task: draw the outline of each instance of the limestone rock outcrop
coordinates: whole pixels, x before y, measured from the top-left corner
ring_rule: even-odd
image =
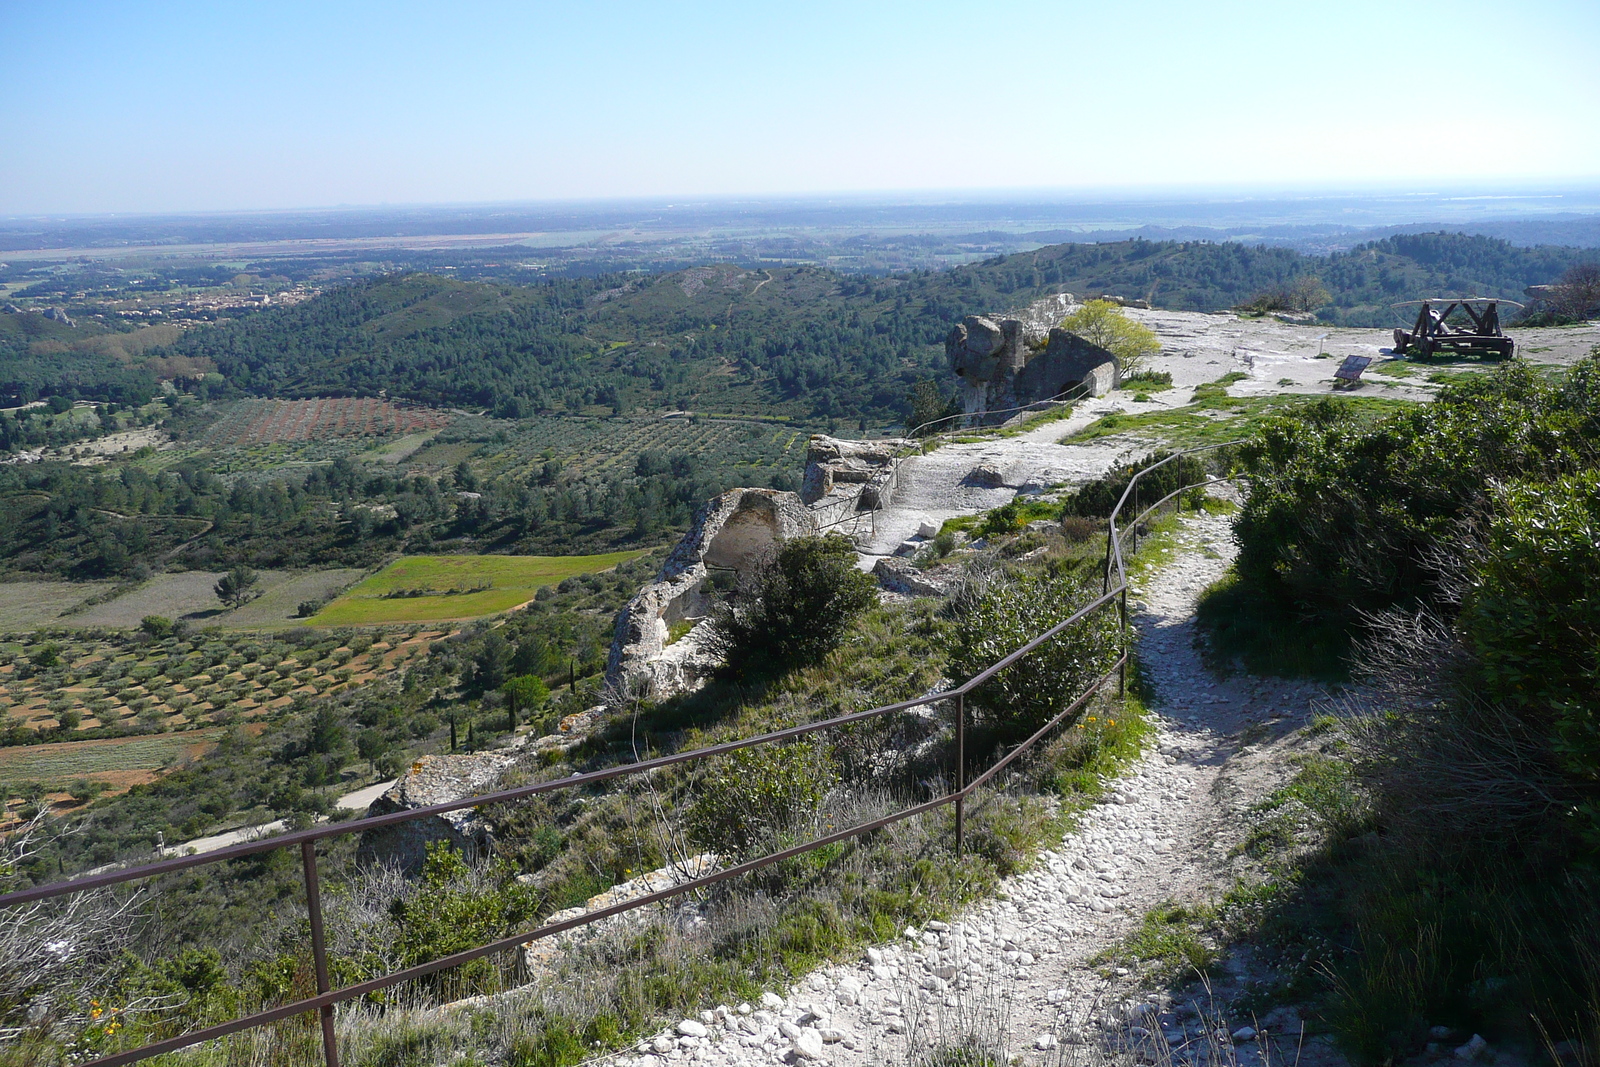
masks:
[[[516,758],[508,752],[488,752],[469,755],[421,756],[397,782],[370,805],[367,816],[378,816],[440,804],[495,790],[502,774],[514,764]],[[486,856],[492,840],[489,824],[470,807],[362,832],[358,848],[358,861],[394,865],[411,875],[420,871],[430,842],[446,841],[470,858]]]
[[[946,340],[946,353],[951,369],[961,380],[963,410],[977,422],[990,412],[1000,412],[1083,392],[1098,396],[1117,386],[1120,368],[1111,352],[1059,327],[1047,330],[1012,318],[995,320],[982,316],[967,316],[952,328]]]
[[[914,443],[903,439],[883,439],[867,441],[849,441],[818,434],[810,438],[807,451],[807,463],[800,497],[811,510],[819,528],[835,524],[854,513],[888,505],[892,498],[896,471],[895,458]]]
[[[891,592],[914,596],[944,596],[948,591],[948,583],[944,578],[924,572],[905,559],[894,557],[882,557],[876,563],[872,571],[882,588]]]
[[[704,504],[688,532],[667,558],[656,580],[643,588],[618,616],[605,679],[611,695],[635,694],[657,699],[700,687],[717,663],[699,647],[694,630],[669,643],[673,627],[705,618],[714,603],[709,583],[719,574],[733,584],[744,577],[760,559],[780,541],[816,533],[818,526],[811,509],[794,493],[768,489],[741,488],[728,491]]]

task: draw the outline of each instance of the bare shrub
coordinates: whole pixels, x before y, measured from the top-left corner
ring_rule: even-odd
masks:
[[[1385,816],[1398,828],[1434,838],[1444,833],[1501,838],[1532,832],[1574,799],[1549,742],[1548,727],[1482,696],[1471,682],[1472,657],[1448,622],[1428,610],[1411,613],[1389,612],[1368,616],[1366,635],[1353,651],[1354,674],[1366,684],[1344,703],[1353,768]]]
[[[61,1039],[88,1024],[92,996],[109,985],[120,968],[123,951],[131,944],[138,894],[119,896],[116,890],[107,888],[0,909],[0,1048]],[[38,850],[44,817],[42,813],[30,823],[12,834],[0,855],[0,893],[20,888],[19,866]],[[144,1005],[126,1005],[132,1011]]]
[[[1600,262],[1579,263],[1567,270],[1556,284],[1550,287],[1549,302],[1558,315],[1571,320],[1582,320],[1600,311]]]

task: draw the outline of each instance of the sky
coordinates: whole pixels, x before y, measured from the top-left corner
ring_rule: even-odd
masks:
[[[166,212],[676,196],[770,196],[982,190],[1126,191],[1201,188],[1503,187],[1600,178],[1600,3],[1595,0],[1271,2],[1192,0],[920,2],[480,2],[155,3],[0,0],[0,214]],[[1465,65],[1405,57],[1457,53]]]

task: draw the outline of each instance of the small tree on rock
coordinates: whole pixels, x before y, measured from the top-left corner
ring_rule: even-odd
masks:
[[[724,674],[738,678],[761,677],[816,662],[839,643],[851,621],[876,603],[876,582],[856,567],[853,544],[839,535],[790,539],[755,566],[733,598],[705,622],[701,646],[724,658]]]
[[[1127,317],[1122,307],[1108,300],[1092,300],[1063,318],[1059,326],[1112,353],[1117,358],[1123,377],[1135,372],[1161,347],[1154,332],[1142,324]]]

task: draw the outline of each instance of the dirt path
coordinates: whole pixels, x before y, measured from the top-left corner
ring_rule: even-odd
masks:
[[[1055,1063],[1054,1042],[1127,1025],[1143,999],[1122,980],[1088,961],[1131,934],[1148,910],[1164,901],[1210,901],[1225,887],[1228,849],[1242,833],[1240,811],[1288,777],[1289,732],[1306,721],[1321,688],[1307,684],[1242,677],[1218,680],[1204,668],[1193,644],[1193,610],[1199,592],[1223,574],[1235,552],[1225,517],[1190,518],[1176,536],[1175,560],[1139,584],[1136,613],[1142,666],[1156,694],[1156,734],[1149,752],[1059,846],[1044,853],[1030,870],[1005,882],[1002,898],[975,906],[948,928],[938,923],[871,950],[857,963],[823,968],[779,999],[770,993],[765,1003],[703,1013],[620,1058],[631,1067],[660,1067],[665,1061],[749,1065],[813,1058],[858,1067],[906,1059],[908,1029],[945,1034],[1004,1016],[1009,1053],[1031,1064]],[[1201,1021],[1177,1005],[1140,1020],[1177,1043],[1197,1036]],[[1304,1048],[1302,1064],[1339,1062],[1336,1053],[1320,1038]],[[1299,1038],[1294,1018],[1281,1015],[1263,1029],[1291,1030],[1290,1043]],[[1254,1063],[1254,1053],[1241,1048],[1240,1064]],[[1159,996],[1144,1007],[1165,1007]]]
[[[287,827],[285,820],[280,819],[167,846],[164,852],[173,856],[210,852],[233,845],[252,841],[284,831]],[[368,786],[338,798],[334,804],[338,809],[354,811],[364,814],[372,802],[394,785],[396,780],[392,779]],[[319,817],[318,822],[326,821],[324,817]]]

